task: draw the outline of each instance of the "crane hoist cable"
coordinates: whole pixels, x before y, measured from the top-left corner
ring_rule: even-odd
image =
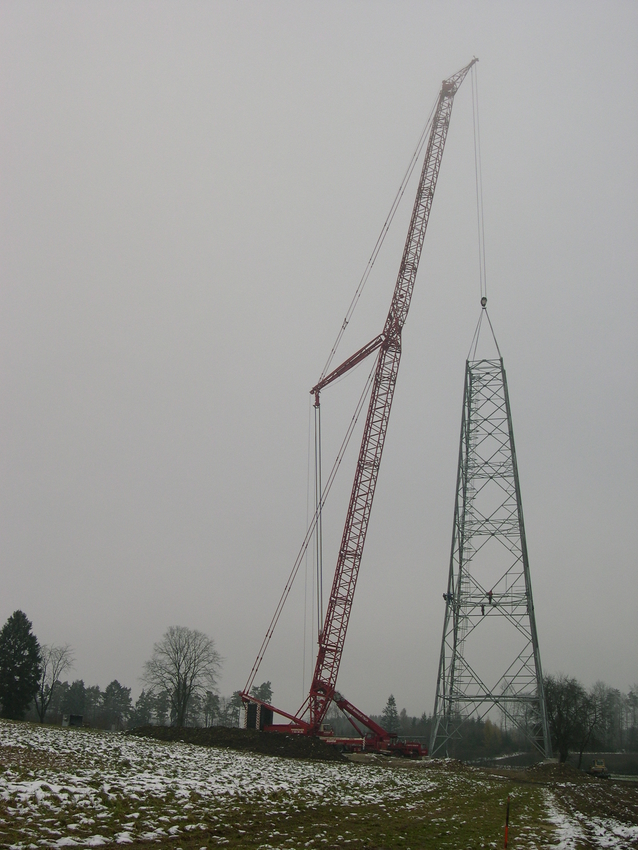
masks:
[[[315,532],[317,524],[319,511],[316,509],[310,520],[303,540],[266,633],[244,689],[244,693],[248,694],[252,686],[291,589]],[[373,364],[348,425],[346,432],[323,490],[320,508],[324,508],[347,449],[372,386],[375,368]]]
[[[478,242],[479,278],[480,298],[487,297],[484,214],[483,197],[482,166],[481,155],[478,86],[478,72],[475,64],[471,71],[473,119],[473,131],[477,218]]]
[[[487,287],[485,249],[485,232],[483,194],[482,167],[480,137],[479,102],[478,91],[478,74],[476,66],[473,66],[471,74],[473,118],[473,132],[476,196],[477,227],[478,237],[479,283],[481,309],[468,354],[468,359],[475,359],[478,347],[483,318],[487,320],[496,349],[500,358],[501,354],[492,324],[487,309]]]

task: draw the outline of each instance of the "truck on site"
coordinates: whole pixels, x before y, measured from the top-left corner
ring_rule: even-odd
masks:
[[[610,774],[606,766],[605,760],[601,758],[595,758],[592,762],[590,767],[587,772],[592,776],[596,776],[602,778],[609,778]]]

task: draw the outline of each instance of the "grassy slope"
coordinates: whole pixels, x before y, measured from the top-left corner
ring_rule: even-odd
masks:
[[[87,800],[63,787],[39,801],[21,802],[17,793],[2,801],[2,788],[35,781],[67,783],[88,766],[72,748],[63,749],[64,741],[94,742],[102,747],[105,771],[113,769],[109,748],[121,748],[122,736],[72,729],[66,738],[56,738],[58,750],[29,745],[29,730],[20,724],[21,737],[14,746],[7,735],[0,751],[0,846],[59,845],[60,839],[77,841],[76,847],[88,846],[96,832],[112,843],[131,822],[137,826],[136,845],[145,830],[179,828],[176,836],[157,835],[149,848],[181,848],[187,850],[223,846],[238,848],[344,848],[479,848],[502,847],[506,797],[511,795],[510,848],[550,847],[560,836],[548,810],[548,799],[568,822],[575,823],[582,834],[575,848],[599,847],[587,825],[596,825],[596,818],[611,818],[631,831],[629,842],[609,843],[608,847],[634,847],[638,838],[638,795],[633,787],[589,779],[571,770],[545,767],[514,774],[468,768],[456,762],[399,763],[392,761],[330,767],[308,762],[296,763],[312,782],[313,771],[334,770],[337,783],[343,770],[343,793],[316,797],[266,788],[262,794],[207,797],[193,790],[186,799],[169,793],[131,792],[126,782],[119,791],[101,790],[99,765],[93,756],[95,799],[90,809]],[[184,752],[183,745],[148,742],[143,768],[149,775]],[[375,776],[376,786],[382,793],[373,804],[352,790],[361,770]],[[278,764],[284,774],[287,763],[253,755],[249,766],[277,776]],[[226,753],[228,764],[244,757]],[[131,768],[122,760],[122,772]]]

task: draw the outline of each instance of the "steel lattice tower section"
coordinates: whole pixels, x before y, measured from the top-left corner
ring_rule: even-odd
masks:
[[[499,351],[498,359],[467,359],[451,555],[445,606],[445,615],[430,750],[431,755],[452,755],[455,741],[461,736],[463,722],[471,718],[484,719],[491,710],[509,731],[518,733],[546,757],[552,757],[546,710],[514,439],[505,368]]]

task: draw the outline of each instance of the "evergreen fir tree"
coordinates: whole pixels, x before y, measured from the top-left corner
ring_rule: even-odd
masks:
[[[81,678],[72,682],[67,692],[66,691],[62,705],[62,710],[64,714],[84,715],[87,701],[86,696],[86,690],[84,682]],[[91,704],[89,707],[93,707]]]
[[[18,720],[22,719],[37,693],[41,669],[40,665],[41,657],[40,648],[36,637],[32,632],[32,624],[22,611],[17,610],[9,618],[0,632],[0,702],[2,707],[1,714],[5,718]]]
[[[120,684],[118,680],[114,680],[106,687],[102,697],[102,705],[103,721],[107,728],[114,726],[118,729],[124,728],[125,723],[132,712],[131,689]]]
[[[395,699],[391,693],[382,714],[382,726],[389,732],[394,733],[398,733],[400,726],[400,722]]]
[[[253,686],[250,692],[252,696],[254,696],[258,699],[270,704],[272,700],[273,692],[272,686],[270,681],[267,681],[258,686]]]
[[[153,693],[142,690],[135,704],[134,710],[131,719],[132,726],[139,726],[150,725],[153,719],[155,706],[155,697]]]
[[[203,714],[204,726],[208,727],[213,725],[215,718],[217,718],[220,712],[220,697],[207,689],[205,699],[202,706]]]

